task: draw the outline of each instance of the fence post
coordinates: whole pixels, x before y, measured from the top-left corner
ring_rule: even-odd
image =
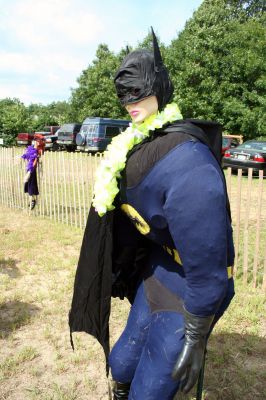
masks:
[[[92,200],[94,184],[94,172],[93,168],[92,157],[90,153],[89,155],[89,161],[88,165],[90,170],[90,184],[88,186],[89,191],[89,195],[88,202],[90,203]]]
[[[229,168],[227,170],[227,177],[226,182],[227,190],[229,201],[231,200],[231,182],[232,170],[233,169]]]
[[[67,153],[67,172],[69,177],[71,177],[71,180],[72,184],[70,185],[69,186],[68,194],[69,200],[69,223],[70,225],[74,225],[73,220],[73,198],[72,200],[73,185],[74,184],[73,179],[71,172],[71,160],[70,155],[71,154]]]
[[[240,221],[241,201],[241,183],[242,173],[242,169],[238,169],[237,189],[237,202],[236,207],[237,205],[236,214],[236,233],[235,252],[235,262],[234,266],[236,277],[237,275],[238,263],[238,259],[240,235]]]
[[[74,153],[71,153],[71,165],[72,177],[74,177],[73,187],[73,191],[74,207],[75,224],[76,228],[77,226],[77,214],[76,197],[76,189],[75,184],[76,184],[75,180],[75,176],[74,161]]]
[[[1,202],[3,206],[4,204],[4,199],[3,194],[4,196],[3,187],[4,187],[3,182],[3,173],[4,169],[3,156],[3,150],[4,149],[0,148],[0,169],[1,173],[0,186],[0,190]]]
[[[51,152],[49,152],[49,154],[47,158],[47,176],[48,190],[47,197],[49,194],[49,218],[52,219],[52,199],[51,182]]]
[[[82,226],[81,207],[81,203],[80,186],[80,172],[78,167],[77,157],[77,153],[75,153],[75,162],[76,176],[77,186],[78,202],[78,206],[79,224],[80,229]]]
[[[83,227],[85,226],[86,222],[86,210],[85,195],[85,191],[86,179],[84,175],[85,170],[84,161],[84,157],[85,156],[81,155],[80,160],[80,173],[81,179],[82,191],[83,215]],[[88,177],[87,178],[88,180]]]
[[[248,184],[247,191],[246,210],[244,228],[244,238],[243,245],[244,243],[243,254],[243,279],[246,284],[248,280],[248,259],[249,247],[248,234],[249,222],[250,204],[251,190],[251,186],[253,170],[254,169],[250,168],[248,170]]]
[[[259,170],[259,180],[258,197],[257,218],[256,235],[255,246],[255,250],[253,268],[253,286],[256,287],[257,285],[257,281],[258,263],[259,255],[260,235],[260,225],[261,213],[262,203],[263,183],[263,170]]]
[[[54,177],[55,171],[54,165],[55,155],[57,153],[52,153],[51,162],[51,171],[52,175],[51,178],[51,182],[52,190],[51,188],[52,196],[52,202],[53,216],[53,220],[56,221],[56,212],[55,195],[55,175]]]
[[[264,267],[263,278],[263,282],[262,287],[265,292],[266,290],[266,244],[265,242],[265,246],[264,261]]]
[[[17,199],[16,192],[15,181],[15,177],[14,173],[15,173],[14,169],[15,165],[14,151],[14,147],[12,147],[11,150],[11,188],[13,200],[13,207],[16,208],[17,208]]]
[[[68,211],[67,199],[66,182],[66,173],[65,158],[64,154],[61,152],[63,160],[62,167],[63,165],[63,173],[64,189],[64,198],[65,206],[64,208],[66,216],[66,222],[67,226],[69,224]]]

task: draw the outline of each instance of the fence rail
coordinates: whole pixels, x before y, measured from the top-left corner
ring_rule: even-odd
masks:
[[[61,223],[83,228],[85,225],[91,201],[95,172],[101,158],[101,154],[94,156],[90,154],[57,152],[58,153],[45,153],[38,168],[38,178],[40,194],[36,208],[32,211],[28,211],[28,198],[23,192],[23,180],[25,173],[24,161],[20,157],[22,151],[17,148],[0,148],[0,203],[8,207],[26,210],[33,216],[47,217]],[[242,170],[238,170],[238,175],[234,176],[230,168],[226,172],[228,192],[231,205],[236,255],[235,260],[235,275],[242,279],[245,283],[252,282],[254,287],[261,286],[266,290],[266,198],[265,181],[261,170],[259,176],[254,176],[252,169],[249,169],[247,177],[243,175]]]

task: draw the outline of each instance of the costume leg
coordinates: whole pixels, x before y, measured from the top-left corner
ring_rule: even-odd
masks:
[[[38,184],[37,180],[37,176],[36,167],[31,173],[28,182],[28,192],[30,196],[35,196],[39,195]]]
[[[178,389],[179,382],[173,380],[171,376],[172,370],[183,345],[184,335],[184,326],[182,314],[170,311],[164,311],[153,314],[148,336],[147,341],[143,350],[134,378],[132,382],[128,400],[172,400]]]
[[[128,318],[127,324],[124,331],[112,350],[109,357],[109,361],[113,379],[118,382],[127,383],[131,382],[134,376],[136,368],[139,362],[143,348],[147,338],[151,317],[150,309],[148,305],[144,291],[143,282],[139,287]]]
[[[171,376],[173,368],[182,349],[184,338],[184,321],[182,313],[171,311],[159,311],[152,313],[152,316],[147,339],[138,365],[131,386],[128,400],[172,400],[178,389],[179,382],[173,380]],[[218,310],[215,319],[215,323],[221,317],[228,306],[234,294],[234,289],[233,280],[228,280],[228,287],[227,292]],[[164,299],[166,298],[166,293],[164,293]],[[163,293],[162,289],[159,293]]]

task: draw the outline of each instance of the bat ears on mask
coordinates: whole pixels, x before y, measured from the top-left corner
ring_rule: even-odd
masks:
[[[151,27],[151,30],[153,42],[154,63],[154,65],[155,73],[161,71],[164,67],[164,66],[160,50],[158,43],[158,41],[153,29],[153,27]]]

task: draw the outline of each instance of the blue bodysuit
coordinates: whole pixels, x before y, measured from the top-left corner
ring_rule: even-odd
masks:
[[[189,312],[198,316],[206,316],[215,315],[213,326],[225,311],[234,295],[232,268],[234,260],[234,250],[231,224],[226,203],[226,191],[223,173],[219,164],[208,147],[199,141],[188,139],[161,155],[160,150],[163,140],[169,140],[164,137],[146,144],[128,159],[120,200],[120,208],[127,217],[128,230],[124,223],[121,229],[120,241],[127,246],[136,247],[139,240],[144,237],[149,241],[149,255],[144,268],[124,331],[112,350],[109,359],[112,375],[115,380],[124,383],[132,382],[128,400],[172,400],[178,389],[179,382],[172,380],[171,373],[184,343],[184,327],[183,306]],[[131,179],[130,171],[139,172],[138,179]],[[153,160],[148,167],[142,161],[148,158]]]

